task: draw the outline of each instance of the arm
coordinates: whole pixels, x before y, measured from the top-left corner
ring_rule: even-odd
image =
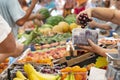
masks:
[[[16,21],[16,24],[18,24],[18,25],[23,25],[26,21],[30,19],[33,19],[37,17],[36,15],[31,15],[32,11],[36,3],[37,3],[38,0],[32,0],[31,6],[28,9],[26,12],[25,16],[20,19]],[[31,15],[31,16],[30,15]],[[29,18],[30,17],[30,18]]]
[[[84,11],[78,14],[77,19],[77,23],[78,21],[78,16],[83,13],[89,14],[88,15],[89,17],[93,17],[101,19],[101,20],[110,21],[116,24],[120,25],[120,21],[119,23],[120,19],[120,11],[118,10],[106,8],[102,8],[96,7],[98,8],[91,8]]]
[[[91,46],[85,46],[81,45],[83,46],[79,45],[78,46],[78,47],[89,51],[92,52],[93,52],[102,56],[106,56],[106,54],[105,54],[107,50],[101,47],[100,47],[92,42],[89,38],[88,41],[90,45]]]
[[[91,9],[92,11],[90,12],[92,12],[91,16],[101,19],[101,20],[110,21],[119,25],[120,25],[120,21],[119,23],[120,19],[120,11],[118,10],[105,8],[95,8]]]
[[[2,62],[7,58],[11,56],[13,57],[17,57],[21,55],[22,54],[24,45],[22,44],[20,44],[16,43],[16,50],[15,48],[14,52],[7,54],[2,53],[4,54],[0,54],[0,64]]]
[[[0,16],[0,53],[10,53],[14,52],[15,48],[16,50],[16,45],[14,37],[12,33],[11,32],[11,28],[10,27],[4,19]]]
[[[105,23],[106,24],[102,24],[101,22],[101,24],[94,21],[93,21],[89,23],[89,26],[92,28],[98,28],[108,30],[112,29],[110,25]]]
[[[0,53],[11,53],[15,51],[16,47],[15,41],[14,37],[12,33],[10,33],[4,41],[0,43]]]

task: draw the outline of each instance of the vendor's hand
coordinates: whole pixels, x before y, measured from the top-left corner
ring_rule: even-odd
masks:
[[[41,26],[43,24],[41,20],[35,19],[34,20],[34,24],[38,26]]]
[[[28,21],[23,25],[24,27],[24,29],[33,28],[34,28],[34,22],[32,21]]]
[[[76,18],[78,20],[76,20],[79,25],[79,21],[78,17],[82,14],[87,14],[90,19],[92,16],[91,14],[92,10],[91,8],[88,9],[83,11],[78,14]]]
[[[90,22],[89,23],[89,27],[92,28],[96,28],[97,26],[96,27],[97,23],[94,21]]]
[[[84,46],[78,45],[78,47],[89,51],[92,52],[102,55],[104,55],[104,51],[103,48],[102,48],[97,45],[93,43],[95,42],[92,42],[89,38],[88,41],[90,46]]]
[[[36,19],[43,20],[44,18],[45,17],[41,14],[40,13],[36,13],[35,16]]]

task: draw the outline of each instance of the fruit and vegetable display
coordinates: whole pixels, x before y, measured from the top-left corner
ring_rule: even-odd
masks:
[[[14,66],[10,68],[11,69],[7,72],[10,74],[9,77],[10,79],[15,80],[87,80],[87,70],[86,68],[82,68],[78,66],[68,67],[55,66],[43,65],[35,65],[27,63],[28,64],[14,64]]]
[[[42,14],[44,18],[43,22],[44,23],[39,26],[35,25],[33,30],[27,31],[26,31],[18,37],[25,39],[22,43],[26,46],[28,46],[31,50],[23,54],[19,57],[16,60],[16,61],[9,66],[9,59],[6,60],[2,63],[0,63],[0,73],[4,71],[7,67],[8,71],[4,73],[8,76],[6,78],[10,80],[88,80],[89,71],[91,67],[95,67],[99,68],[106,69],[108,63],[107,62],[105,57],[99,57],[94,59],[97,61],[90,64],[84,64],[83,63],[82,68],[80,63],[84,61],[89,60],[93,57],[97,57],[94,54],[83,49],[76,49],[76,48],[78,44],[82,45],[86,45],[88,46],[89,44],[87,40],[90,39],[95,43],[97,44],[98,40],[98,34],[96,31],[85,29],[81,29],[86,27],[88,23],[92,21],[93,20],[89,18],[87,14],[82,14],[78,16],[79,21],[77,22],[81,25],[76,24],[76,15],[72,14],[69,15],[65,17],[57,15],[58,16],[51,16],[49,10],[45,8],[41,8],[38,12],[38,13]],[[106,44],[115,44],[120,41],[118,39],[113,41],[111,40],[107,41],[107,40],[102,39],[99,42]],[[1,80],[5,80],[7,79],[2,79],[0,74],[0,76]],[[66,44],[70,42],[72,43],[70,44]]]
[[[32,65],[28,63],[29,64],[25,64],[20,66],[13,67],[15,68],[12,70],[10,70],[10,74],[12,75],[8,76],[13,80],[57,80],[60,76],[58,74],[52,75],[54,74],[45,74],[40,71],[42,68],[43,67],[38,65],[34,66]],[[55,70],[57,69],[52,69]]]
[[[60,44],[61,41],[67,41],[65,40],[71,37],[71,34],[69,33],[65,33],[63,34],[56,34],[52,36],[43,36],[45,35],[37,36],[32,42],[32,43],[41,44],[41,45],[48,44],[56,43]]]
[[[39,51],[31,52],[27,53],[27,56],[26,56],[22,59],[17,62],[22,63],[32,62],[42,64],[47,64],[52,65],[52,60],[54,59],[58,59],[64,57],[66,54],[66,48],[64,47],[60,47],[56,48],[44,49],[40,51],[39,49]]]
[[[99,41],[101,44],[110,45],[115,45],[120,42],[120,39],[111,38],[113,39],[107,38],[101,38],[103,39],[99,39]]]

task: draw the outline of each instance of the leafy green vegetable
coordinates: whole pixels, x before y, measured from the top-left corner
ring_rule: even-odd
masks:
[[[35,27],[35,28],[30,34],[27,38],[27,39],[24,43],[25,45],[29,45],[33,40],[34,39],[37,37],[38,33],[38,26]]]

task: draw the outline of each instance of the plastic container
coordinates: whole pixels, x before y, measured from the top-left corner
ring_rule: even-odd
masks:
[[[88,40],[89,39],[91,39],[96,45],[98,41],[98,32],[95,30],[85,29],[77,28],[76,28],[72,30],[72,42],[75,46],[76,44],[79,45],[77,44],[82,45],[89,45]]]

